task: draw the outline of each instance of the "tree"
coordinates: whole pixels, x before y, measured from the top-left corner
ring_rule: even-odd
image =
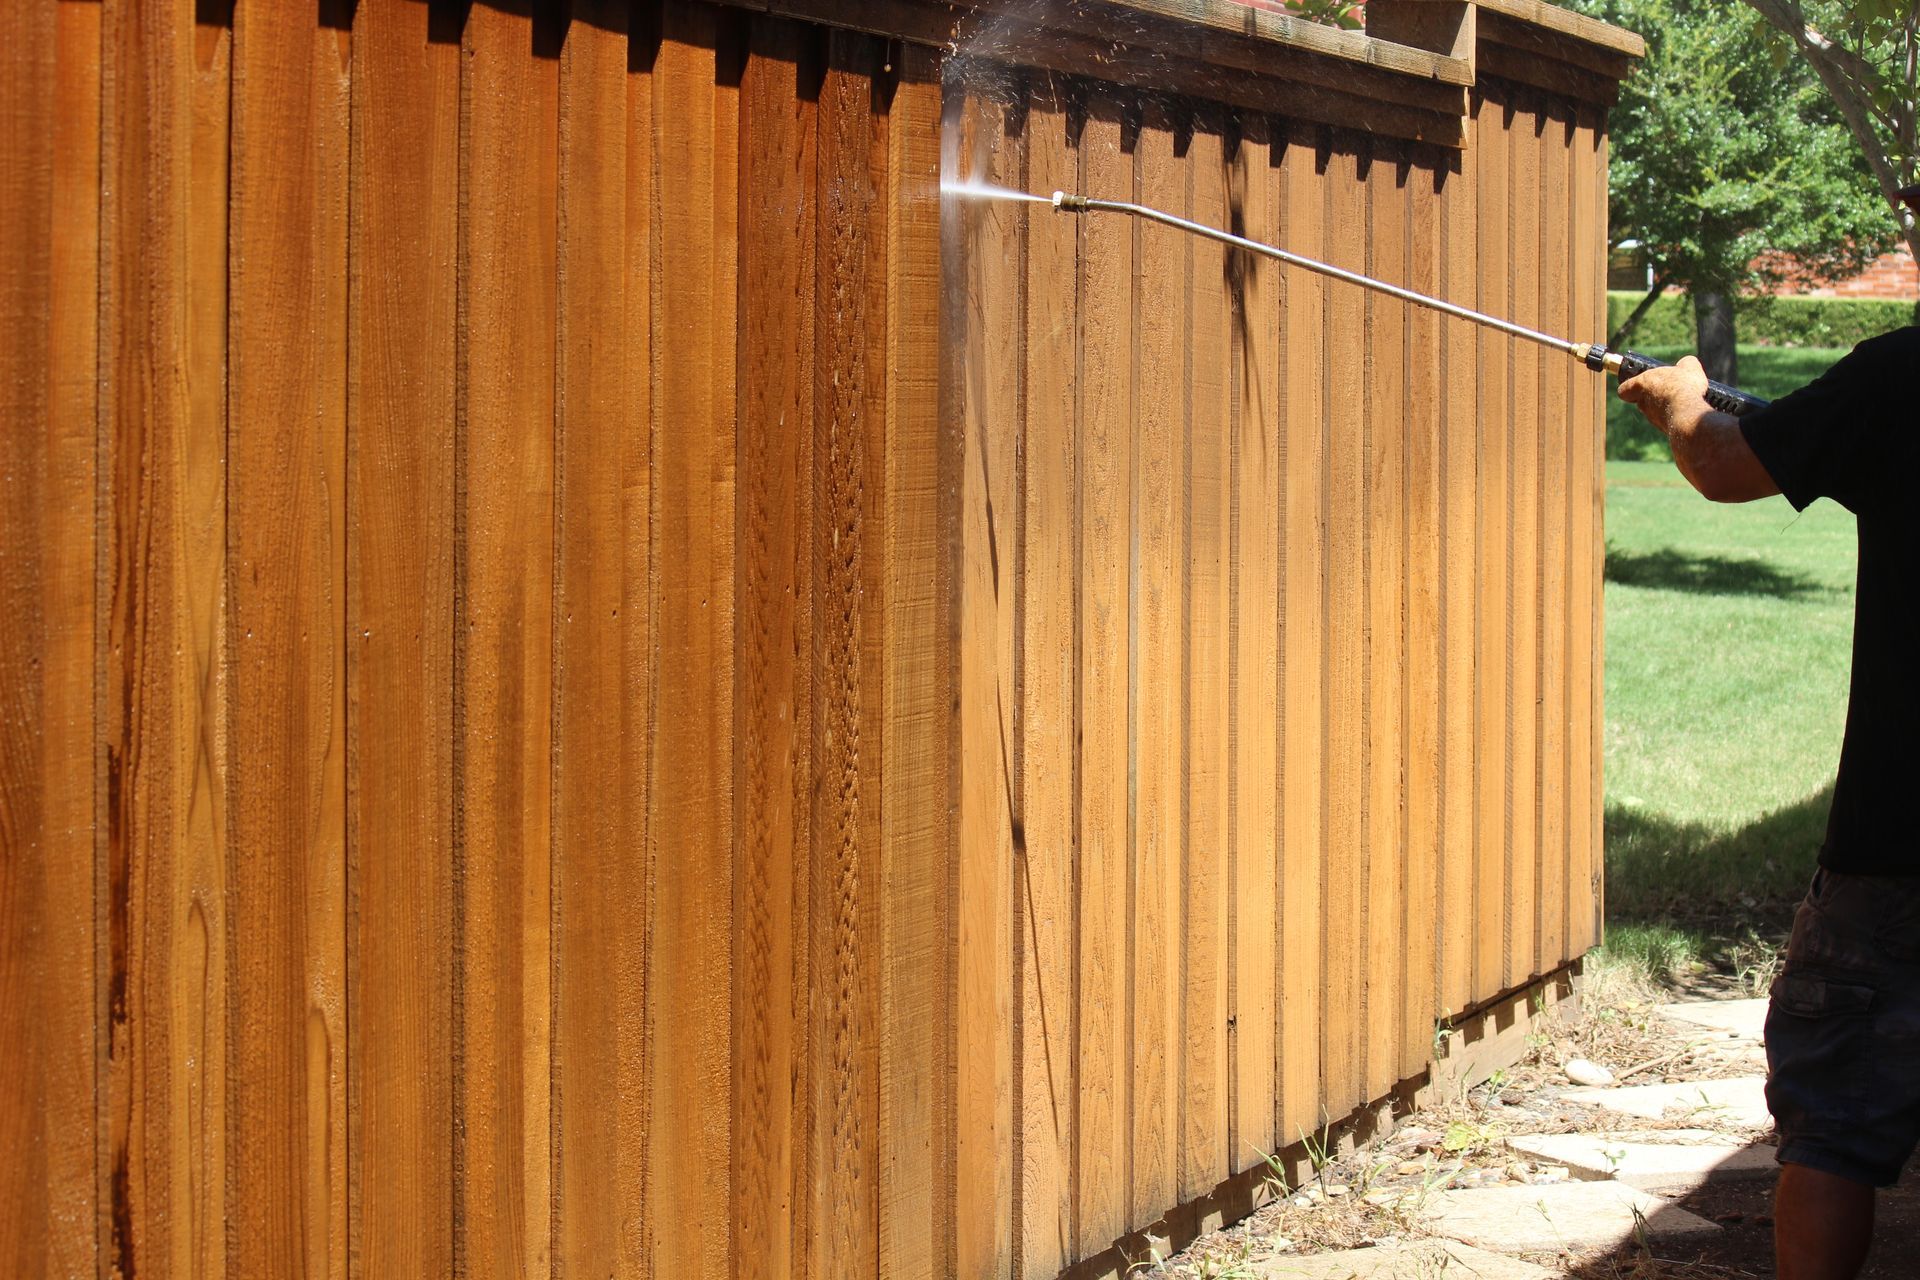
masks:
[[[1797,54],[1813,70],[1859,147],[1916,260],[1920,262],[1920,227],[1897,197],[1897,190],[1914,184],[1920,164],[1915,125],[1920,113],[1920,4],[1881,0],[1851,0],[1845,4],[1791,0],[1744,0],[1771,29],[1776,57],[1782,61]]]
[[[1701,358],[1713,378],[1738,382],[1732,297],[1744,291],[1770,291],[1788,278],[1812,283],[1854,275],[1892,244],[1895,231],[1857,149],[1809,66],[1794,61],[1777,66],[1761,30],[1728,0],[1584,0],[1575,7],[1645,35],[1648,57],[1624,85],[1612,119],[1611,211],[1615,236],[1641,242],[1653,268],[1653,288],[1614,342],[1624,341],[1648,306],[1669,288],[1685,288],[1694,298]]]

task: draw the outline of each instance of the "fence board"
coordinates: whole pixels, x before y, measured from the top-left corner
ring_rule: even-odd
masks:
[[[1231,551],[1233,390],[1231,365],[1232,300],[1220,286],[1219,253],[1192,244],[1188,283],[1191,336],[1186,358],[1190,395],[1186,432],[1189,502],[1186,535],[1187,576],[1187,828],[1183,876],[1185,899],[1185,1041],[1183,1198],[1208,1191],[1229,1173],[1227,1124],[1232,1100],[1227,1038],[1228,976],[1233,939],[1229,929],[1231,854],[1231,628],[1233,616]],[[1191,148],[1193,217],[1207,225],[1222,226],[1227,218],[1223,145],[1217,133],[1196,129]]]
[[[1405,971],[1396,1081],[1411,1078],[1424,1070],[1431,1055],[1439,989],[1437,932],[1447,926],[1440,890],[1443,830],[1440,785],[1443,685],[1441,603],[1446,581],[1441,552],[1443,493],[1441,406],[1447,398],[1440,368],[1440,316],[1427,308],[1406,309],[1405,405],[1406,437],[1406,663],[1403,698],[1406,717],[1405,812]],[[1408,284],[1431,297],[1441,293],[1438,168],[1444,157],[1415,149],[1408,179]]]
[[[1013,1244],[1002,1224],[1011,1221],[1015,1177],[1011,1144],[1003,1139],[1013,1130],[1013,992],[1014,764],[1019,748],[1015,715],[1016,571],[1021,555],[1017,491],[1021,388],[1019,329],[1024,211],[1009,204],[976,202],[958,211],[967,224],[966,341],[976,355],[961,391],[965,426],[962,534],[967,551],[962,568],[960,630],[962,805],[958,846],[973,853],[959,862],[959,943],[964,962],[959,975],[958,1062],[962,1084],[957,1142],[961,1195],[960,1270],[985,1277],[1010,1274]],[[959,140],[963,176],[1017,189],[1023,182],[1020,139],[1007,135],[1008,100],[974,97],[967,103]]]
[[[739,833],[736,854],[734,1080],[738,1104],[758,1119],[741,1133],[734,1248],[743,1270],[782,1277],[803,1268],[807,1223],[794,1209],[808,1148],[804,1140],[807,1029],[804,985],[810,837],[811,663],[803,659],[812,631],[812,528],[814,280],[815,104],[794,93],[805,34],[793,25],[765,19],[755,23],[742,85],[742,184],[760,196],[745,208],[746,232],[740,244],[741,318],[738,508]]]
[[[1541,370],[1540,347],[1516,340],[1511,347],[1511,593],[1509,604],[1511,657],[1508,720],[1509,822],[1508,934],[1505,951],[1507,986],[1518,985],[1535,971],[1541,910],[1539,744],[1540,725],[1541,531],[1540,523],[1542,446],[1546,408],[1536,396]],[[1509,314],[1517,323],[1537,328],[1540,311],[1540,237],[1534,232],[1542,213],[1540,123],[1531,98],[1515,95],[1510,143],[1509,191],[1512,221]]]
[[[1139,1046],[1179,1043],[1179,854],[1182,832],[1182,710],[1185,469],[1181,435],[1169,428],[1183,419],[1187,389],[1184,373],[1187,298],[1170,305],[1133,293],[1132,509],[1127,516],[1135,531],[1129,576],[1133,586],[1130,615],[1134,802],[1130,884],[1133,990],[1132,1019],[1126,1038],[1132,1047],[1131,1116],[1133,1174],[1128,1209],[1131,1220],[1148,1220],[1175,1199],[1177,1056]],[[1173,122],[1162,106],[1148,109],[1136,153],[1138,198],[1154,207],[1186,212],[1188,172],[1174,157]],[[1186,270],[1187,239],[1158,228],[1134,227],[1137,272],[1145,279],[1175,280]]]
[[[1080,301],[1076,260],[1083,221],[1041,216],[1030,221],[1024,279],[1024,378],[1023,580],[1026,585],[1021,648],[1020,735],[1025,745],[1017,795],[1024,836],[1015,897],[1019,956],[1018,1206],[1014,1229],[1021,1275],[1051,1278],[1075,1257],[1074,1182],[1079,1065],[1074,1050],[1076,875],[1079,857],[1076,683],[1079,589],[1076,550],[1082,456],[1075,415]],[[1050,80],[1033,85],[1026,125],[1028,190],[1078,188],[1077,158],[1068,140],[1068,105],[1058,86]]]
[[[577,7],[565,32],[558,73],[554,482],[555,602],[553,708],[553,1200],[555,1269],[601,1276],[638,1275],[643,1261],[635,1206],[644,1187],[639,1081],[624,1063],[637,1041],[643,1009],[605,975],[633,969],[626,922],[644,912],[647,884],[626,855],[622,835],[632,810],[621,697],[628,684],[622,608],[626,585],[619,539],[630,518],[621,467],[606,465],[636,428],[629,401],[626,201],[628,156],[626,6],[588,3]]]
[[[1280,451],[1280,288],[1277,263],[1206,251],[1197,268],[1204,278],[1218,262],[1224,283],[1238,281],[1235,482],[1235,776],[1234,950],[1231,1000],[1233,1111],[1228,1157],[1235,1170],[1276,1149],[1278,992],[1278,755],[1281,468]],[[1278,238],[1279,179],[1269,121],[1249,120],[1230,165],[1247,233],[1261,239]],[[1194,180],[1214,181],[1203,167]]]
[[[1441,323],[1440,384],[1463,392],[1441,398],[1438,407],[1445,491],[1442,556],[1444,561],[1442,798],[1438,952],[1439,1004],[1443,1015],[1462,1011],[1475,999],[1476,926],[1476,666],[1479,655],[1476,634],[1479,485],[1476,411],[1481,329],[1466,320],[1447,319]],[[1470,306],[1477,302],[1478,203],[1475,182],[1480,160],[1477,145],[1461,153],[1444,176],[1438,211],[1441,254],[1441,292],[1447,300]]]
[[[1536,968],[1552,967],[1564,953],[1570,852],[1568,837],[1568,701],[1569,560],[1569,431],[1575,396],[1573,376],[1592,377],[1569,360],[1555,359],[1536,347],[1540,371],[1541,438],[1538,469],[1540,548],[1538,735],[1540,919]],[[1568,240],[1570,225],[1568,124],[1543,104],[1540,111],[1538,324],[1549,333],[1571,333],[1574,278]]]
[[[1325,1114],[1338,1116],[1365,1100],[1365,1024],[1360,994],[1366,982],[1366,875],[1367,733],[1365,628],[1368,599],[1365,565],[1369,495],[1365,430],[1365,361],[1351,356],[1365,350],[1365,293],[1336,285],[1326,289],[1325,339],[1322,345],[1327,463],[1327,748],[1325,756],[1326,839],[1322,1088]],[[1355,152],[1334,150],[1327,156],[1324,192],[1327,260],[1350,271],[1366,271],[1367,192]]]
[[[1282,465],[1284,472],[1281,719],[1280,1000],[1280,1139],[1294,1143],[1317,1123],[1321,1096],[1321,1032],[1326,816],[1325,774],[1327,652],[1325,646],[1327,609],[1325,475],[1327,465],[1322,345],[1327,305],[1323,278],[1291,265],[1280,272],[1284,360],[1280,375],[1283,399]],[[1324,257],[1325,194],[1315,172],[1315,148],[1303,129],[1295,125],[1286,131],[1280,215],[1284,242],[1308,257]]]
[[[346,1269],[346,1149],[331,1136],[346,1131],[345,920],[345,488],[347,33],[319,28],[297,10],[248,10],[237,15],[233,45],[231,428],[227,439],[232,683],[228,726],[235,756],[251,765],[230,782],[231,911],[247,927],[232,936],[229,1178],[262,1191],[227,1207],[233,1267],[244,1273],[343,1277]],[[204,465],[191,473],[211,480],[218,468]],[[269,160],[281,145],[295,162]]]
[[[1122,219],[1093,219],[1082,229],[1081,272],[1082,339],[1079,413],[1083,492],[1080,514],[1079,722],[1078,981],[1076,1166],[1077,1246],[1082,1257],[1106,1249],[1125,1229],[1129,1170],[1127,1017],[1129,1005],[1126,875],[1128,848],[1129,556],[1132,306],[1134,229]],[[1080,151],[1085,192],[1122,201],[1134,195],[1133,154],[1122,150],[1122,104],[1116,97],[1093,97]]]
[[[881,1275],[933,1275],[948,1254],[945,1238],[950,1229],[942,1170],[948,1167],[945,1036],[946,879],[952,851],[945,816],[952,792],[947,754],[952,661],[946,650],[948,575],[943,549],[951,533],[942,483],[952,453],[942,437],[938,406],[943,337],[940,313],[920,302],[940,295],[942,269],[939,210],[942,103],[938,58],[928,50],[904,49],[890,114],[886,181],[888,310],[884,528],[885,706],[881,857],[880,1193],[879,1264]],[[1018,973],[1007,973],[1010,1001]]]
[[[1567,516],[1570,540],[1568,660],[1570,665],[1568,720],[1568,832],[1570,859],[1567,893],[1568,915],[1566,949],[1582,953],[1599,941],[1594,902],[1600,850],[1589,814],[1600,810],[1594,719],[1599,665],[1594,645],[1600,554],[1595,534],[1604,472],[1604,382],[1575,367],[1571,406]],[[1604,341],[1604,238],[1598,225],[1597,174],[1594,166],[1600,130],[1585,107],[1576,119],[1570,181],[1573,289],[1569,324],[1576,340]]]
[[[735,387],[737,94],[718,74],[719,17],[710,8],[670,7],[651,76],[655,93],[653,315],[654,346],[652,456],[656,573],[655,729],[648,798],[650,858],[658,873],[654,889],[647,1014],[652,1055],[648,1204],[654,1223],[693,1221],[732,1196],[729,1030],[733,828],[732,763]],[[727,1233],[655,1230],[651,1233],[653,1274],[721,1274],[732,1266]]]
[[[455,325],[459,99],[459,47],[432,39],[425,9],[393,0],[367,0],[355,14],[348,403],[348,597],[349,865],[353,902],[349,939],[349,1238],[356,1268],[412,1274],[450,1273],[453,1266],[452,1065],[452,822]]]
[[[1480,998],[1505,987],[1507,979],[1509,853],[1508,716],[1511,654],[1508,608],[1510,519],[1511,356],[1515,340],[1483,331],[1479,336],[1477,553],[1477,705],[1473,759],[1477,765],[1475,935],[1478,941],[1473,990]],[[1479,257],[1477,310],[1505,316],[1510,308],[1509,139],[1498,101],[1476,94],[1476,132],[1482,141],[1475,154]]]
[[[1406,651],[1406,305],[1382,295],[1367,295],[1364,559],[1367,600],[1365,689],[1366,723],[1365,907],[1364,1100],[1384,1096],[1397,1081],[1406,974],[1407,904],[1403,889],[1405,845],[1405,720],[1403,710]],[[1409,174],[1399,145],[1376,140],[1367,175],[1367,269],[1376,279],[1407,280]]]
[[[192,1187],[176,1170],[191,1169],[197,1144],[224,1145],[223,1111],[179,1112],[171,1086],[195,1048],[182,1044],[174,1025],[205,1026],[209,1005],[226,997],[222,974],[189,995],[189,1009],[176,1012],[175,956],[186,912],[182,834],[190,782],[182,767],[200,730],[191,684],[190,638],[182,606],[185,506],[180,469],[189,425],[186,322],[189,292],[184,272],[191,128],[186,34],[175,25],[149,22],[136,5],[118,2],[102,10],[101,318],[102,326],[101,624],[96,730],[104,757],[104,901],[103,1056],[102,1262],[125,1270],[131,1259],[149,1259],[157,1271],[191,1258],[190,1218]]]

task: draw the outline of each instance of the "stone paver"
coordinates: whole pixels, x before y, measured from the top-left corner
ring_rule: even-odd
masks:
[[[1686,1002],[1663,1006],[1659,1011],[1667,1016],[1713,1030],[1729,1033],[1738,1038],[1758,1042],[1762,1040],[1768,1001],[1764,999]]]
[[[1508,1146],[1546,1162],[1566,1166],[1576,1178],[1599,1180],[1611,1178],[1644,1191],[1669,1195],[1689,1192],[1708,1182],[1735,1181],[1772,1177],[1776,1170],[1773,1146],[1746,1144],[1736,1138],[1704,1130],[1672,1130],[1640,1134],[1624,1133],[1517,1136],[1508,1140]]]
[[[1765,1105],[1763,1077],[1742,1077],[1729,1079],[1603,1089],[1569,1089],[1562,1095],[1566,1100],[1598,1105],[1619,1113],[1653,1119],[1678,1118],[1706,1127],[1755,1130],[1772,1128],[1772,1118]]]
[[[1610,1249],[1631,1238],[1643,1218],[1650,1243],[1683,1244],[1716,1234],[1721,1227],[1643,1191],[1615,1182],[1588,1181],[1542,1186],[1514,1186],[1445,1192],[1428,1198],[1421,1211],[1431,1231],[1481,1248],[1509,1253],[1541,1253]]]
[[[1260,1280],[1549,1280],[1557,1273],[1528,1262],[1481,1250],[1453,1240],[1424,1240],[1395,1246],[1370,1248],[1309,1256],[1269,1259],[1254,1265],[1250,1274]]]

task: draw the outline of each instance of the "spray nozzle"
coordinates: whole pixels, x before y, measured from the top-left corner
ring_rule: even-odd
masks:
[[[1052,197],[1052,202],[1056,210],[1067,212],[1085,212],[1090,208],[1088,197],[1077,195],[1071,195],[1062,191],[1055,191]]]

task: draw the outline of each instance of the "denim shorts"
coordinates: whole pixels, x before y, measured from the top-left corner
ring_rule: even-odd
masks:
[[[1769,1069],[1766,1097],[1780,1135],[1778,1162],[1803,1165],[1875,1187],[1894,1184],[1920,1138],[1920,878],[1846,875],[1821,869],[1797,913],[1784,967],[1772,986],[1765,1035]]]

